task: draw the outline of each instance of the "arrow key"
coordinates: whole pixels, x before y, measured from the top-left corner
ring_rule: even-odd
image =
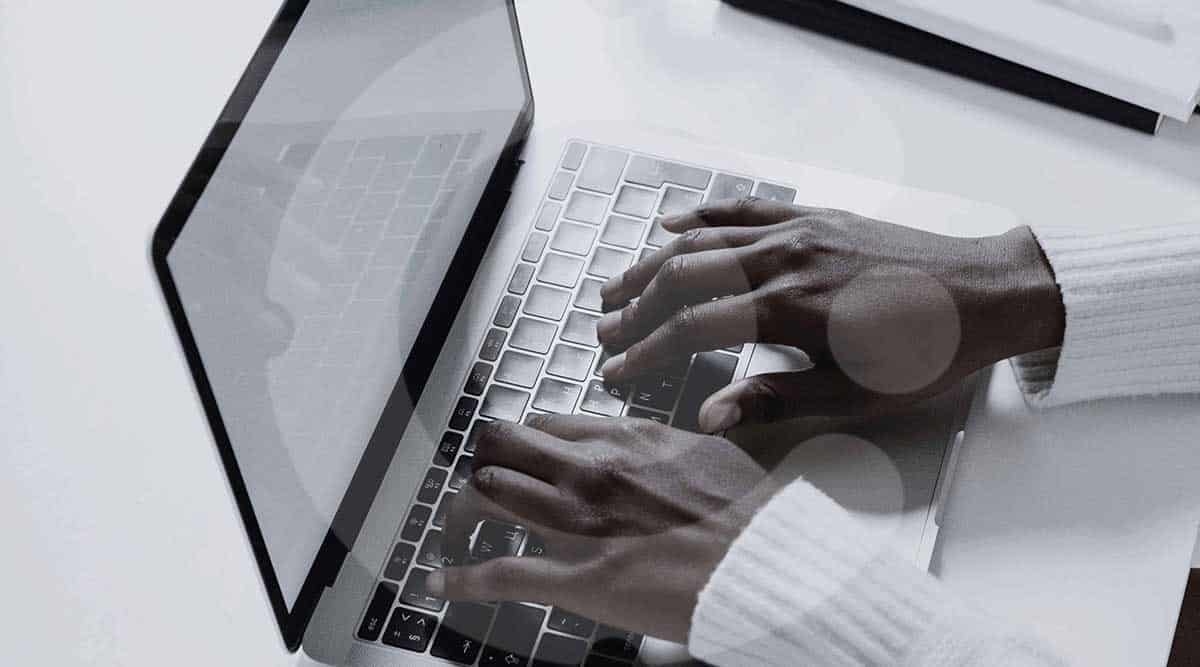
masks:
[[[431,650],[433,656],[450,660],[462,664],[473,664],[479,653],[495,612],[491,606],[469,602],[455,602],[450,604]]]

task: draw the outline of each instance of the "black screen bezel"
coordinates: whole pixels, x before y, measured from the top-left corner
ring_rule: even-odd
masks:
[[[154,231],[151,243],[151,259],[212,433],[286,648],[296,652],[323,590],[333,582],[357,536],[436,361],[474,275],[498,223],[520,164],[519,156],[533,123],[534,103],[514,1],[506,0],[526,99],[463,236],[380,419],[291,610],[287,606],[217,402],[167,260],[171,250],[310,0],[286,0],[272,21],[235,88]]]

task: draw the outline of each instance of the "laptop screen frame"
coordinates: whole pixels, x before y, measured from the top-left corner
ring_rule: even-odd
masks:
[[[514,1],[506,0],[525,99],[496,164],[385,407],[292,608],[288,607],[231,442],[167,258],[306,8],[310,0],[284,0],[155,229],[151,242],[151,259],[211,431],[285,646],[291,652],[297,651],[323,591],[333,583],[362,526],[410,418],[499,220],[520,163],[519,155],[531,129],[534,115],[534,101]]]

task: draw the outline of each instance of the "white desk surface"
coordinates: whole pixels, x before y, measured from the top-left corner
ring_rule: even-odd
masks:
[[[292,664],[281,644],[148,261],[148,237],[277,7],[273,0],[174,2],[49,3],[18,0],[0,3],[0,398],[0,505],[5,528],[0,564],[6,582],[0,612],[0,664]],[[1001,204],[1034,223],[1062,223],[1102,229],[1200,218],[1200,122],[1168,124],[1155,139],[756,18],[708,0],[530,0],[519,4],[540,122],[571,119],[635,119],[728,146]],[[943,534],[941,573],[950,584],[991,612],[1039,627],[1075,663],[1093,665],[1155,665],[1164,663],[1200,506],[1200,412],[1196,398],[1112,401],[1040,414],[1028,412],[1004,369],[993,376],[984,411],[969,433]]]

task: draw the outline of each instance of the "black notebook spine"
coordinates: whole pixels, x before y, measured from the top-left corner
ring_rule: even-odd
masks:
[[[1129,128],[1151,134],[1157,131],[1161,118],[1159,113],[933,34],[835,0],[724,0],[727,4],[775,18],[804,28],[923,65],[1111,122]]]

